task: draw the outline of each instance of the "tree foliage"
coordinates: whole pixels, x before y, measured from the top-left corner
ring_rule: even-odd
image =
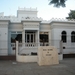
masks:
[[[69,12],[68,17],[65,18],[67,19],[75,19],[75,10],[70,10],[70,14]]]
[[[52,4],[56,7],[61,7],[59,6],[64,7],[66,6],[65,2],[68,0],[48,0],[50,1],[49,4],[50,6]]]

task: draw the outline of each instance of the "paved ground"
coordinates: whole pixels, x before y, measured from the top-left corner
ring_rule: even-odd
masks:
[[[47,66],[38,66],[38,64],[36,63],[15,63],[15,61],[0,61],[0,75],[75,75],[75,58],[73,59],[64,59],[62,62],[61,60],[59,65]]]

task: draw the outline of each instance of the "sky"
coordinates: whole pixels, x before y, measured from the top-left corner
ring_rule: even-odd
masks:
[[[54,5],[49,5],[49,0],[0,0],[0,12],[4,12],[5,17],[6,16],[10,15],[14,15],[17,16],[17,13],[18,7],[24,8],[24,7],[28,8],[32,7],[30,8],[37,8],[38,12],[37,16],[43,18],[45,20],[50,20],[52,18],[63,18],[67,17],[69,12],[71,11],[69,10],[75,10],[75,0],[67,0],[66,2],[66,6],[64,9],[63,7],[57,8],[52,6]]]

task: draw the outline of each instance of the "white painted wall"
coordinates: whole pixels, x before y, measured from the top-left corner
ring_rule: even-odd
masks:
[[[19,18],[24,17],[37,17],[37,11],[32,11],[28,10],[30,11],[22,10],[18,10],[17,13],[17,15]]]
[[[0,55],[8,55],[8,28],[2,28],[1,26],[0,31]]]
[[[12,23],[9,25],[9,29],[10,31],[14,31],[15,29],[15,31],[19,30],[19,31],[23,29],[23,27],[21,23]]]
[[[53,28],[55,29],[52,29],[52,34],[53,32],[52,36],[53,44],[57,49],[58,47],[58,52],[60,52],[60,48],[59,50],[60,46],[61,35],[62,31],[66,31],[67,33],[67,42],[65,43],[63,43],[63,47],[67,47],[66,48],[70,47],[71,48],[72,46],[75,47],[72,45],[75,45],[75,43],[71,43],[71,32],[74,31],[75,31],[75,29],[73,28],[59,28],[61,29],[57,28]],[[63,54],[66,54],[75,53],[75,49],[68,49],[63,49]]]
[[[50,31],[50,25],[48,24],[41,24],[39,28],[40,28],[40,31]]]

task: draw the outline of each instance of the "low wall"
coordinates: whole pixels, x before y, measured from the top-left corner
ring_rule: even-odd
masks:
[[[37,62],[37,56],[30,56],[18,55],[16,58],[17,61],[20,62]]]
[[[38,60],[38,56],[30,56],[18,55],[16,58],[17,62],[37,62]],[[59,60],[63,60],[62,55],[58,55]]]
[[[21,62],[38,62],[38,55],[31,55],[33,56],[29,55],[19,55],[18,52],[18,42],[16,42],[16,61]],[[58,60],[63,60],[63,55],[61,54],[58,55]]]

